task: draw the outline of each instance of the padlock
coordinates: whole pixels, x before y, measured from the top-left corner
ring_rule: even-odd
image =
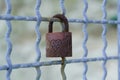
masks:
[[[46,35],[46,57],[71,57],[72,55],[72,34],[73,33],[69,32],[69,26],[67,18],[63,15],[62,14],[58,14],[54,16],[53,17],[53,18],[57,18],[61,21],[60,22],[64,23],[64,29],[62,25],[63,31],[61,32],[55,32],[51,31],[53,30],[53,20],[50,20],[49,24],[48,28],[49,26],[48,33]]]

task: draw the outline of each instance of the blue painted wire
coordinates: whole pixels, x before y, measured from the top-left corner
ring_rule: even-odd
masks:
[[[37,56],[35,61],[38,62],[40,61],[41,55],[40,49],[39,46],[41,39],[41,34],[39,30],[40,25],[41,21],[41,15],[39,11],[41,3],[41,0],[36,0],[36,5],[35,9],[36,13],[37,21],[35,28],[36,36],[37,36],[35,46],[36,50],[36,54]],[[41,71],[39,67],[35,67],[37,72],[36,80],[39,80],[41,75]]]
[[[84,53],[83,58],[86,57],[87,57],[88,53],[88,50],[86,45],[88,38],[88,34],[86,30],[87,26],[87,24],[84,24],[83,29],[84,35],[85,35],[84,39],[83,44]],[[86,74],[87,74],[88,67],[87,62],[84,62],[84,69],[85,67],[83,74],[83,80],[87,80]]]
[[[6,22],[8,29],[6,33],[6,38],[7,46],[6,59],[8,66],[9,66],[7,72],[6,76],[7,80],[10,80],[10,75],[12,71],[12,63],[10,57],[12,50],[12,44],[10,40],[10,36],[12,29],[11,23],[8,21],[6,21]]]
[[[12,65],[12,68],[15,69],[23,68],[27,68],[34,67],[32,68],[36,67],[47,66],[56,65],[60,65],[61,64],[61,60],[53,60],[55,61],[51,61],[39,62],[30,63],[20,64],[16,64]],[[105,59],[104,57],[88,58],[74,59],[70,59],[65,61],[66,64],[77,63],[90,62],[101,61],[108,60],[106,61],[113,60],[117,60],[120,58],[117,56],[110,56]],[[2,65],[4,66],[0,66],[0,70],[7,70],[9,67],[6,65]]]
[[[87,23],[84,23],[83,28],[84,37],[83,44],[84,53],[83,58],[86,57],[87,57],[88,53],[88,50],[86,44],[87,44],[88,36],[87,27]],[[84,8],[83,12],[84,20],[87,21],[88,21],[87,14],[86,13],[88,8],[88,4],[87,0],[83,0],[84,4]],[[83,78],[83,80],[87,80],[87,76],[86,76],[88,69],[88,67],[87,62],[82,63],[84,64]]]
[[[118,24],[117,29],[118,34],[117,32],[118,36],[118,58],[119,56],[118,63],[118,80],[120,80],[120,24]],[[118,11],[117,13],[118,17],[118,21],[120,21],[120,0],[118,0],[118,5],[117,3],[118,7],[117,5]]]
[[[106,51],[107,47],[107,39],[106,38],[107,28],[106,24],[102,24],[103,31],[102,34],[102,39],[104,44],[103,51],[102,50],[104,58],[106,59],[107,57]],[[102,10],[103,14],[102,20],[106,20],[107,15],[106,8],[107,0],[103,0],[102,6]],[[103,67],[104,74],[103,75],[103,79],[101,80],[106,80],[107,72],[106,66],[107,60],[104,60],[102,65]]]
[[[63,64],[61,66],[61,70],[62,80],[67,80],[67,78],[65,72],[66,62],[65,64],[66,59],[64,58],[62,58]],[[65,15],[66,11],[64,3],[65,3],[65,0],[58,0],[60,1],[60,5],[61,9],[63,15]],[[64,27],[63,23],[62,26]]]
[[[86,20],[79,19],[75,18],[68,18],[68,21],[74,23],[87,23],[100,24],[120,24],[120,21],[114,20],[90,20],[90,19],[86,21]],[[13,20],[20,21],[18,20],[27,21],[37,21],[37,18],[32,16],[18,16],[6,15],[2,15],[1,17],[0,15],[0,20]],[[50,19],[51,18],[41,17],[43,18],[40,20],[44,21],[48,21],[46,22],[50,21]],[[55,21],[60,21],[56,19],[51,19],[51,20]]]
[[[6,80],[10,80],[10,76],[12,71],[12,63],[10,57],[12,50],[12,44],[10,39],[10,35],[12,30],[12,26],[9,20],[6,20],[7,28],[8,28],[6,34],[5,38],[6,38],[7,47],[6,58],[7,63],[8,67],[7,69]],[[10,15],[12,9],[11,5],[11,1],[10,0],[6,0],[6,4],[7,8],[6,12],[6,16],[9,15]]]
[[[65,15],[66,11],[64,3],[65,3],[65,0],[59,0],[60,2],[60,7],[63,15]]]

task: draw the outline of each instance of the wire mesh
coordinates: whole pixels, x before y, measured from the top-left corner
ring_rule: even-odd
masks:
[[[5,70],[7,71],[6,76],[6,80],[11,80],[11,74],[12,70],[23,68],[29,68],[34,67],[36,70],[37,75],[36,76],[36,80],[40,80],[41,75],[42,73],[40,68],[43,66],[59,65],[63,63],[62,62],[61,60],[45,61],[44,62],[40,61],[41,57],[41,50],[39,46],[40,46],[41,38],[41,34],[39,30],[40,29],[40,25],[43,20],[43,22],[47,22],[51,19],[47,17],[42,17],[41,14],[40,9],[42,2],[42,0],[36,0],[35,10],[36,16],[15,16],[11,15],[12,7],[11,0],[5,0],[6,6],[6,14],[4,15],[0,15],[0,20],[5,20],[6,22],[7,29],[6,36],[5,35],[7,45],[6,56],[6,60],[7,64],[5,65],[0,65],[0,71]],[[120,35],[119,26],[120,22],[118,16],[118,21],[109,20],[105,19],[107,18],[107,12],[106,8],[107,0],[103,0],[102,7],[101,6],[102,14],[102,19],[100,20],[92,20],[88,19],[87,13],[89,5],[87,0],[82,0],[84,4],[83,15],[83,19],[72,18],[68,18],[68,21],[71,23],[83,23],[83,29],[84,37],[82,46],[84,51],[83,57],[78,59],[71,59],[65,60],[64,64],[61,68],[61,74],[63,78],[63,80],[67,80],[67,77],[64,71],[65,67],[67,64],[78,63],[83,63],[84,67],[82,80],[89,80],[87,76],[88,68],[89,68],[88,63],[89,62],[102,61],[103,75],[102,80],[106,80],[107,75],[107,71],[106,66],[107,61],[112,60],[118,60],[120,65],[119,56],[108,56],[106,52],[107,46],[107,41],[106,37],[107,31],[107,25],[105,24],[118,24],[118,36],[119,37]],[[12,45],[13,45],[10,38],[12,30],[12,26],[11,22],[12,20],[21,21],[35,21],[36,23],[35,29],[36,35],[37,36],[36,39],[35,45],[36,55],[35,62],[19,64],[12,64],[11,58],[12,48],[13,48]],[[89,58],[87,57],[89,52],[87,48],[88,35],[89,33],[87,31],[88,24],[91,24],[89,23],[98,24],[102,24],[102,28],[103,30],[101,34],[101,37],[104,45],[102,51],[102,53],[103,57],[99,57]],[[61,11],[62,14],[66,15],[65,0],[59,0],[60,7]],[[120,43],[119,39],[120,38],[118,38],[118,50],[120,46],[119,41]],[[53,19],[51,20],[59,22],[59,20],[57,19]],[[120,70],[118,68],[118,75],[119,77]],[[118,8],[120,5],[120,1],[118,0],[119,1]],[[120,54],[120,51],[118,51],[118,54]],[[118,9],[118,14],[120,13]],[[117,79],[120,80],[120,78]],[[118,67],[119,68],[120,66]]]

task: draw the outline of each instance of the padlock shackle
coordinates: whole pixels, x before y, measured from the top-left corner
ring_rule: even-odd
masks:
[[[65,27],[62,32],[68,32],[69,30],[69,26],[67,18],[63,15],[61,14],[57,14],[55,15],[51,18],[56,18],[60,19],[61,22],[64,23],[64,27]],[[53,29],[53,21],[51,19],[49,23],[49,28],[48,32],[51,33],[52,33]]]

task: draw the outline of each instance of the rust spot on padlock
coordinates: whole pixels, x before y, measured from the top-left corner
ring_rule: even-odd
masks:
[[[64,28],[62,32],[52,32],[53,28],[53,21],[51,21],[49,22],[49,26],[48,33],[46,35],[46,56],[49,57],[68,57],[72,56],[72,36],[70,35],[72,35],[70,31],[69,33],[69,27],[67,18],[63,15],[59,14],[56,15],[52,17],[55,18],[61,19],[59,20],[63,23],[64,23],[65,28]]]

